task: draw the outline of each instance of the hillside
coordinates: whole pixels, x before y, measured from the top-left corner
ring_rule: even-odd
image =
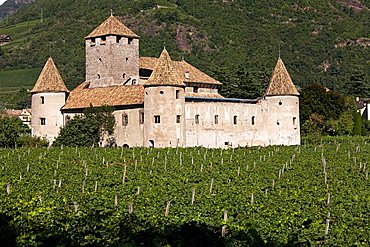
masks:
[[[0,7],[0,19],[4,18],[15,13],[16,13],[17,10],[25,5],[36,1],[34,0],[6,0]]]
[[[370,97],[370,81],[369,58],[370,34],[369,1],[341,0],[312,0],[290,1],[269,0],[227,1],[185,0],[181,1],[169,0],[141,0],[135,1],[117,0],[106,3],[96,0],[83,1],[53,0],[39,0],[34,3],[27,5],[5,21],[0,22],[0,33],[6,33],[19,26],[28,26],[22,34],[16,32],[14,42],[1,47],[0,70],[8,70],[41,67],[50,55],[54,58],[68,87],[72,89],[84,80],[84,37],[110,15],[110,8],[127,26],[140,35],[140,52],[142,56],[158,56],[165,43],[172,57],[179,60],[183,54],[186,60],[225,83],[223,90],[224,95],[236,97],[256,97],[262,94],[275,63],[280,53],[295,83],[301,87],[314,82],[320,83],[329,88],[352,95]],[[43,19],[39,18],[43,9]]]

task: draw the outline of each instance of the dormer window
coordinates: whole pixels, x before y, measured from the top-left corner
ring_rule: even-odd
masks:
[[[189,71],[185,71],[184,75],[186,79],[190,79],[190,72]]]

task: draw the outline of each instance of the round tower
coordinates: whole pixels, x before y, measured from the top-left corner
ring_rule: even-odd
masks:
[[[63,127],[63,116],[60,109],[65,105],[66,99],[69,92],[59,72],[54,63],[52,58],[49,58],[46,63],[35,85],[31,91],[32,97],[32,101],[31,105],[32,115],[31,124],[32,136],[38,136],[47,139],[51,144],[58,135],[61,127]]]
[[[185,123],[185,85],[178,73],[176,67],[165,48],[159,58],[157,65],[149,79],[144,85],[144,114],[145,118],[144,125],[144,141],[143,145],[146,147],[182,147],[186,145],[185,138],[186,134]]]
[[[281,58],[279,58],[276,65],[269,85],[264,95],[267,112],[265,116],[265,128],[266,136],[269,136],[268,145],[300,145],[300,134],[299,111],[299,93],[296,88]]]

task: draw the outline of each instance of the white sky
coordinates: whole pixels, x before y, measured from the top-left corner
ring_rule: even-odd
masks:
[[[0,5],[2,4],[7,0],[0,0]]]

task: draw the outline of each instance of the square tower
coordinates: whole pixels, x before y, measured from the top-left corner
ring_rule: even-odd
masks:
[[[132,31],[120,22],[117,18],[112,15],[91,33],[85,38],[86,52],[86,81],[90,82],[90,88],[103,87],[115,85],[134,85],[138,83],[139,77],[139,36]]]

